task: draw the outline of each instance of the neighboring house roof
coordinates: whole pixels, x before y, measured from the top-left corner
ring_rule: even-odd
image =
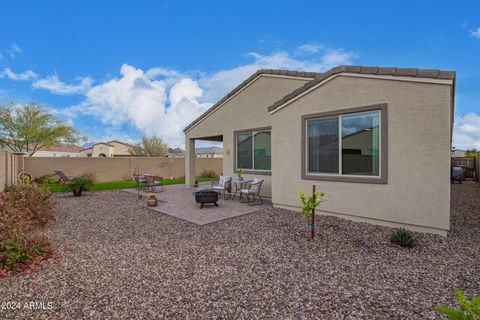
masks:
[[[278,108],[289,101],[330,77],[342,73],[353,73],[366,75],[387,76],[418,78],[428,78],[442,80],[453,80],[453,86],[455,87],[456,72],[452,71],[445,71],[433,69],[403,68],[366,66],[339,66],[331,69],[323,73],[294,71],[263,69],[259,70],[244,81],[187,126],[185,127],[184,132],[186,132],[204,118],[210,113],[229,99],[242,89],[257,77],[264,74],[305,78],[311,80],[274,103],[270,106],[266,106],[269,112],[273,112]],[[454,94],[452,91],[452,99]]]
[[[93,148],[93,146],[91,146],[91,147],[83,149],[82,148],[82,152],[85,151],[94,149]]]
[[[62,145],[58,145],[47,147],[45,147],[38,150],[40,151],[44,151],[59,152],[63,152],[78,153],[82,151],[83,150],[82,147],[76,145],[64,144]]]
[[[260,69],[236,87],[225,96],[206,111],[186,127],[185,126],[184,132],[188,131],[192,127],[200,121],[205,117],[212,111],[221,105],[233,96],[242,89],[253,80],[257,77],[264,74],[282,76],[312,79],[316,77],[319,74],[314,72],[290,71],[284,70]]]
[[[97,145],[106,145],[112,147],[114,146],[104,142],[98,142],[100,143],[95,143],[94,146],[93,144],[91,148],[92,148]]]
[[[223,148],[219,147],[199,147],[201,148],[196,148],[195,152],[197,155],[206,154],[223,154]]]
[[[114,140],[107,142],[107,144],[114,143],[114,142],[117,143],[130,147],[133,147],[133,145],[128,143],[122,142],[117,140]]]
[[[268,107],[268,111],[272,112],[284,104],[311,88],[332,76],[343,73],[352,73],[369,75],[388,76],[426,78],[449,80],[454,80],[456,76],[455,71],[446,71],[429,69],[407,68],[381,67],[353,66],[339,66],[331,69],[324,73],[319,74],[311,81],[300,87]]]

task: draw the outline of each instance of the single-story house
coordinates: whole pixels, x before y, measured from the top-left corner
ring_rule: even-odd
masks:
[[[466,150],[456,149],[454,146],[451,151],[451,157],[466,157],[467,152]]]
[[[87,157],[112,157],[127,156],[131,156],[129,151],[132,145],[120,141],[112,140],[112,141],[96,143],[90,147],[82,150],[81,152],[82,156]]]
[[[83,150],[82,147],[72,144],[61,144],[58,145],[47,147],[42,148],[33,154],[33,157],[82,157],[81,151]]]
[[[313,184],[329,198],[318,207],[321,213],[358,221],[394,227],[404,226],[417,231],[446,235],[450,225],[450,154],[453,123],[456,72],[431,69],[343,66],[333,68],[324,73],[271,70],[260,70],[247,79],[184,129],[186,140],[186,185],[193,185],[195,168],[195,140],[223,141],[223,174],[233,176],[241,168],[246,178],[261,177],[264,181],[262,194],[270,198],[274,207],[299,210],[298,190],[311,191]]]

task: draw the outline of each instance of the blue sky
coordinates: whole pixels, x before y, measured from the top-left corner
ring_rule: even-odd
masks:
[[[183,146],[182,128],[258,68],[272,68],[323,71],[335,65],[346,64],[444,69],[457,71],[456,120],[454,143],[459,148],[480,147],[480,3],[475,1],[288,1],[26,1],[1,1],[0,9],[0,105],[12,100],[20,102],[37,101],[65,120],[70,122],[92,141],[112,139],[134,141],[143,135],[158,134],[173,146]]]

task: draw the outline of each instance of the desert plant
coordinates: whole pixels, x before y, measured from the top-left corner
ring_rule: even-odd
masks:
[[[36,185],[28,186],[9,186],[7,191],[0,193],[0,278],[28,270],[33,262],[37,262],[46,258],[50,255],[49,250],[49,244],[48,240],[41,238],[33,239],[32,235],[36,234],[37,230],[46,224],[49,220],[53,219],[52,205],[49,199],[50,193]]]
[[[242,177],[243,172],[242,168],[239,168],[237,171],[237,175],[238,179],[241,179]]]
[[[393,230],[390,236],[390,240],[391,242],[404,247],[409,247],[414,245],[415,243],[415,237],[414,235],[409,229],[405,228],[399,228]]]
[[[205,170],[200,176],[200,177],[205,178],[216,178],[219,176],[214,172],[216,171],[210,170]]]
[[[456,295],[457,297],[457,302],[460,307],[459,309],[444,307],[446,306],[440,306],[438,309],[439,312],[447,316],[448,319],[455,320],[473,320],[480,319],[480,297],[475,297],[471,300],[467,299],[464,294],[460,289],[457,289]]]
[[[9,186],[8,191],[0,193],[0,239],[16,237],[23,237],[35,228],[45,225],[49,220],[53,218],[52,205],[49,199],[50,194],[49,192],[34,185],[30,186],[32,187],[27,188],[23,186]]]
[[[74,196],[81,196],[83,191],[88,191],[92,190],[94,184],[92,179],[87,176],[80,176],[74,178],[66,184],[67,191],[68,190],[69,190],[73,192]]]
[[[51,254],[49,247],[50,247],[50,243],[47,238],[43,238],[28,239],[16,238],[0,239],[0,278],[2,278],[12,274],[20,273],[26,271],[30,267],[33,262],[37,262],[49,258]]]
[[[40,184],[56,184],[58,181],[58,176],[55,174],[48,174],[50,175],[45,175],[38,177],[36,181]]]

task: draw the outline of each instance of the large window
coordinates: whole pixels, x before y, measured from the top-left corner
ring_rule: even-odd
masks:
[[[258,130],[244,131],[236,133],[236,170],[241,169],[247,171],[271,171],[271,132],[269,128],[268,130]]]
[[[363,107],[350,110],[352,112],[319,114],[304,117],[304,156],[303,176],[310,179],[367,182],[386,182],[386,168],[381,168],[386,165],[386,143],[382,144],[382,139],[386,139],[386,128],[381,128],[386,125],[386,105],[381,105],[374,108]]]

